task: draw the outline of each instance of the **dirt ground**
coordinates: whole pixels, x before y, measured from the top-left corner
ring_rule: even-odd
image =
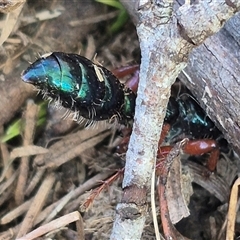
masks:
[[[100,193],[95,191],[96,185],[101,185],[118,170],[124,166],[124,156],[116,155],[116,148],[121,141],[121,126],[115,127],[104,124],[99,124],[95,127],[85,128],[85,123],[77,124],[71,117],[63,118],[66,110],[45,102],[31,86],[21,81],[21,72],[40,55],[55,51],[81,54],[87,58],[96,60],[110,70],[124,66],[140,63],[140,50],[135,27],[131,22],[130,18],[116,31],[110,30],[119,15],[119,10],[97,2],[89,0],[80,1],[74,0],[45,1],[28,1],[24,5],[20,15],[15,17],[16,21],[11,22],[4,14],[0,15],[0,26],[2,30],[7,23],[12,32],[3,45],[0,52],[0,95],[2,100],[0,104],[1,113],[0,117],[2,141],[1,145],[0,220],[0,239],[15,239],[55,219],[65,216],[74,211],[80,211],[82,217],[79,221],[80,228],[84,228],[85,239],[108,239],[113,225],[116,204],[121,200],[121,183],[122,175],[112,184],[106,186]],[[189,160],[189,156],[183,156],[181,182],[181,186],[173,186],[169,195],[169,207],[172,213],[179,212],[180,218],[184,206],[176,205],[173,200],[186,191],[187,198],[185,205],[189,207],[189,215],[174,225],[182,235],[194,240],[217,239],[225,239],[226,228],[225,224],[231,187],[239,172],[238,156],[230,149],[227,153],[222,151],[216,172],[209,176],[204,175],[204,166]],[[56,225],[48,234],[36,239],[78,239],[76,231],[77,227],[72,219],[67,218],[68,225]],[[155,239],[155,234],[149,195],[149,213],[143,233],[142,239]],[[158,203],[156,199],[156,214],[161,229]],[[236,226],[236,240],[240,233],[239,222]],[[90,204],[86,212],[86,204]],[[11,133],[6,131],[11,127]]]

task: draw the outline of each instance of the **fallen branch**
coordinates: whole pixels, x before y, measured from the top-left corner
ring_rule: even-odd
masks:
[[[126,165],[123,183],[124,192],[122,202],[118,204],[116,218],[112,232],[111,239],[140,239],[147,212],[146,199],[147,193],[150,188],[151,178],[155,163],[158,142],[160,135],[168,101],[171,87],[178,75],[185,68],[190,53],[194,48],[202,43],[205,39],[218,31],[223,26],[224,22],[232,16],[240,9],[240,3],[237,1],[233,1],[228,4],[224,1],[202,1],[191,5],[185,4],[178,8],[177,2],[168,0],[156,1],[144,0],[146,1],[139,1],[137,7],[140,20],[137,27],[142,56],[141,62],[140,77],[133,130],[130,141],[126,158]],[[136,2],[130,4],[136,4]]]

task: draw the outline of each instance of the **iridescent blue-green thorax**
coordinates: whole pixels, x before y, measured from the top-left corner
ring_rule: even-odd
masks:
[[[50,54],[44,55],[32,64],[23,72],[22,77],[23,81],[34,85],[39,89],[43,91],[45,95],[59,101],[65,107],[78,112],[82,117],[93,120],[100,120],[111,119],[115,117],[122,122],[132,119],[134,114],[135,102],[136,95],[129,89],[125,89],[123,84],[109,71],[105,68],[77,54],[68,54],[60,52],[54,52]]]

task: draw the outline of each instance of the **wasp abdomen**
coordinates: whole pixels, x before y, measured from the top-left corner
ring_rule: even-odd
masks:
[[[79,113],[79,115],[85,118],[98,121],[115,118],[123,122],[133,118],[134,112],[136,95],[129,89],[125,89],[124,85],[120,83],[118,79],[107,69],[77,54],[68,54],[60,52],[54,52],[43,56],[32,64],[23,72],[22,77],[23,81],[33,84],[47,96],[59,101],[63,106]]]

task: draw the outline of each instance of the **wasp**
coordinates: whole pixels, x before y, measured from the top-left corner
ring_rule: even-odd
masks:
[[[138,74],[135,74],[126,84],[122,84],[116,76],[121,76],[132,71],[136,71],[136,66],[122,69],[114,71],[114,74],[99,64],[95,63],[80,55],[60,52],[53,52],[42,56],[28,67],[22,74],[22,78],[24,82],[32,84],[46,97],[55,100],[64,107],[69,109],[75,112],[78,120],[81,117],[96,121],[107,120],[111,121],[115,119],[120,123],[126,124],[134,118],[136,94],[138,83]],[[212,172],[215,168],[216,162],[219,156],[219,149],[216,138],[220,133],[210,119],[199,106],[194,98],[188,93],[171,94],[168,105],[159,146],[160,146],[164,139],[170,140],[171,143],[185,137],[190,139],[183,149],[186,153],[194,155],[201,155],[206,153],[210,153],[208,167]],[[128,142],[129,132],[121,144],[124,145]],[[159,154],[164,152],[163,147],[159,147]],[[119,149],[122,148],[120,144]]]

